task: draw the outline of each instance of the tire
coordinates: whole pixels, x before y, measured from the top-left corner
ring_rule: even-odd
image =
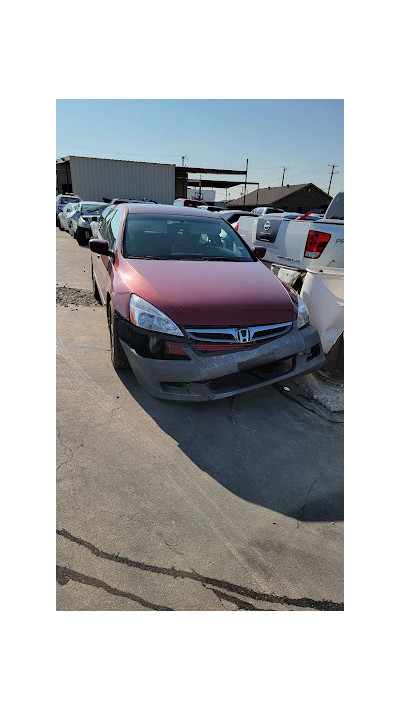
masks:
[[[101,300],[100,295],[96,281],[94,276],[93,265],[92,268],[92,276],[93,294],[94,298],[100,303],[101,303]]]
[[[117,335],[117,320],[114,308],[111,301],[108,308],[108,322],[110,337],[111,361],[115,369],[126,369],[129,365],[126,357]]]
[[[85,235],[79,234],[81,233],[77,230],[74,234],[74,236],[80,246],[81,246],[85,245],[87,241]]]

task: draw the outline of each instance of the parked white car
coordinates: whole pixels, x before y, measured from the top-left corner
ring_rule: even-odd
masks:
[[[77,206],[77,202],[72,202],[65,204],[62,211],[58,213],[59,225],[60,229],[63,230],[69,231],[70,227],[70,219],[72,215],[76,210]]]
[[[260,216],[262,216],[268,214],[277,214],[285,212],[284,211],[284,210],[279,208],[275,208],[272,206],[262,206],[260,207],[254,208],[251,212],[252,214],[256,214]]]
[[[59,226],[59,214],[63,209],[65,205],[71,202],[79,203],[83,199],[78,196],[76,196],[65,194],[60,194],[56,196],[56,225]]]

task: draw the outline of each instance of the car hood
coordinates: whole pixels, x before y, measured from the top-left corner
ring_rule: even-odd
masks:
[[[145,260],[129,259],[125,261],[137,272],[128,283],[125,276],[125,282],[135,294],[140,281],[141,286],[139,295],[163,311],[179,325],[229,326],[264,325],[293,320],[292,301],[287,291],[281,283],[262,262],[242,262]]]

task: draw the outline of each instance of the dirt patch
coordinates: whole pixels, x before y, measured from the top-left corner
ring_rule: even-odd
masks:
[[[56,303],[61,305],[68,306],[69,304],[78,306],[99,306],[98,301],[94,297],[91,291],[63,286],[56,286]]]

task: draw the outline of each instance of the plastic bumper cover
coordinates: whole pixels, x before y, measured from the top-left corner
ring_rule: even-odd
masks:
[[[124,340],[120,340],[130,365],[139,383],[151,394],[159,399],[194,401],[203,401],[219,399],[255,389],[301,374],[307,373],[319,368],[324,364],[325,359],[317,331],[312,326],[308,325],[299,331],[295,325],[288,334],[250,350],[216,355],[201,355],[187,343],[182,346],[190,360],[159,360],[140,356]]]

